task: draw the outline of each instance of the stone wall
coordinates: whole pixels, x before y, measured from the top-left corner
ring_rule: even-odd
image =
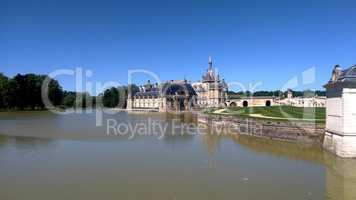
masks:
[[[230,99],[225,102],[227,106],[231,107],[235,107],[231,104],[233,103],[238,107],[244,107],[243,102],[247,102],[248,105],[246,106],[251,107],[257,106],[255,107],[262,106],[266,106],[268,101],[270,104],[269,106],[279,105],[275,97],[246,97],[244,98],[234,99]]]
[[[303,142],[322,143],[324,135],[324,124],[315,123],[313,122],[291,121],[281,121],[269,120],[253,118],[241,118],[233,116],[215,115],[211,115],[200,113],[198,115],[198,122],[207,125],[211,130],[219,132],[223,132],[231,134],[242,134],[273,139],[279,140],[294,141]]]

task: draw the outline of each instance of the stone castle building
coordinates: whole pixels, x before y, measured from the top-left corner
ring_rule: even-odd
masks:
[[[196,105],[196,97],[197,95],[190,83],[185,80],[173,80],[160,84],[152,84],[149,80],[146,85],[140,87],[140,91],[133,94],[129,92],[127,103],[127,109],[132,110],[150,110],[163,112],[174,111],[188,111],[193,109]]]
[[[202,76],[202,81],[191,84],[186,80],[174,80],[166,82],[160,85],[156,84],[152,84],[149,80],[146,85],[140,87],[140,91],[133,94],[130,92],[127,102],[127,108],[132,110],[134,109],[157,110],[161,112],[170,111],[185,111],[200,107],[217,107],[226,105],[228,87],[224,80],[220,80],[219,74],[214,70],[211,57],[209,57],[208,67],[207,72]]]
[[[220,77],[213,67],[213,63],[211,57],[209,56],[208,64],[208,68],[205,74],[203,74],[202,79],[200,82],[193,83],[192,85],[197,94],[197,105],[201,107],[216,107],[225,106],[225,102],[227,99],[227,95],[228,87],[224,80],[225,79],[220,80]]]
[[[137,109],[156,110],[161,112],[170,111],[183,111],[190,110],[194,108],[219,107],[247,107],[270,106],[286,105],[298,107],[326,107],[326,97],[317,96],[309,97],[293,97],[293,90],[288,90],[287,97],[263,96],[250,96],[234,98],[228,98],[228,86],[213,67],[213,61],[209,55],[208,64],[208,69],[203,75],[201,81],[190,84],[187,80],[174,80],[159,84],[151,84],[149,80],[146,85],[140,87],[140,91],[134,94],[130,93],[127,102],[127,109]]]
[[[288,89],[287,96],[287,98],[284,98],[278,101],[280,105],[287,105],[297,107],[326,107],[326,97],[324,96],[318,96],[306,97],[300,96],[302,97],[293,97],[293,91],[290,89]]]

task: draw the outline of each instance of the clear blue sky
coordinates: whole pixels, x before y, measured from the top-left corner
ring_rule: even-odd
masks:
[[[135,1],[88,1],[62,0],[58,1],[48,0],[0,0],[0,71],[10,76],[20,73],[48,73],[56,69],[80,67],[92,70],[94,74],[89,80],[94,81],[116,81],[127,83],[127,69],[144,68],[157,73],[163,80],[180,79],[199,80],[206,69],[208,56],[211,55],[222,76],[228,81],[238,81],[246,84],[262,81],[263,85],[258,89],[280,89],[284,83],[294,76],[300,76],[303,71],[313,66],[316,66],[316,84],[304,86],[319,89],[329,79],[332,68],[335,64],[340,64],[344,67],[348,67],[356,63],[356,1],[321,1],[311,0],[299,1],[276,0],[264,1],[209,1],[205,0],[173,1]],[[60,82],[64,89],[74,89],[73,79],[61,77]],[[136,81],[140,83],[145,81],[146,77],[138,77]]]

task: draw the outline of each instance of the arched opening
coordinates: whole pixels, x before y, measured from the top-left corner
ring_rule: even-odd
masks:
[[[190,110],[193,106],[194,108],[194,103],[196,94],[193,88],[190,84],[186,83],[182,83],[180,82],[176,83],[172,81],[168,83],[168,82],[163,85],[161,90],[162,90],[163,97],[166,98],[166,106],[167,110],[173,111],[177,111]]]
[[[267,100],[265,104],[267,107],[271,106],[271,101],[269,100]]]
[[[180,98],[182,97],[178,98],[178,105],[177,110],[180,111],[185,110],[185,102],[184,98]]]
[[[243,101],[243,107],[248,107],[248,101]]]
[[[234,102],[231,102],[230,105],[230,107],[236,107],[238,105]]]

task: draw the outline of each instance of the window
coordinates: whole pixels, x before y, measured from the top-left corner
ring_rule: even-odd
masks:
[[[248,102],[247,101],[243,101],[243,107],[248,107]]]
[[[271,107],[271,101],[269,100],[267,100],[265,104],[265,106],[269,107],[270,105]]]

